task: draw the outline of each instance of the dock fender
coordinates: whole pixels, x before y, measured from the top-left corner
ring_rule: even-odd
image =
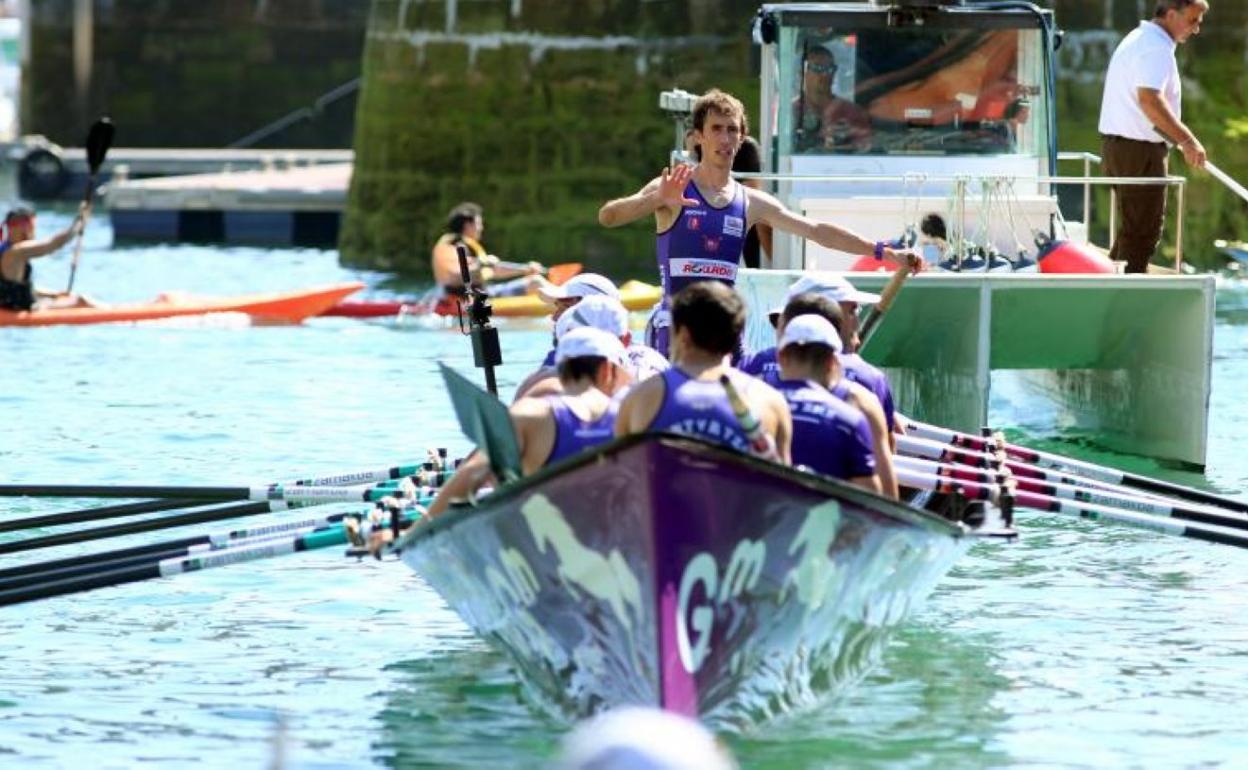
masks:
[[[24,197],[39,199],[56,198],[66,185],[68,175],[61,155],[55,147],[41,146],[32,149],[23,156],[19,164],[18,177],[20,194]]]
[[[1068,240],[1051,240],[1042,244],[1038,243],[1039,249],[1037,258],[1040,272],[1052,274],[1110,274],[1116,272],[1113,263],[1105,256],[1091,248]]]

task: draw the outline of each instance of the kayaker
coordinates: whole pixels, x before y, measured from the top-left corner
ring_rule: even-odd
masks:
[[[713,280],[733,286],[749,227],[761,224],[814,241],[827,248],[857,254],[868,254],[900,264],[909,263],[918,272],[922,261],[915,252],[894,249],[883,241],[871,242],[845,228],[829,223],[822,223],[793,212],[768,193],[739,184],[731,178],[732,163],[748,129],[744,106],[734,97],[715,88],[696,100],[692,115],[694,136],[702,157],[696,167],[681,164],[667,168],[635,194],[606,202],[599,211],[599,222],[606,227],[619,227],[653,214],[657,233],[657,256],[664,297],[651,316],[646,343],[668,356],[670,332],[670,297],[694,282]]]
[[[617,434],[622,435],[652,431],[668,431],[703,438],[749,454],[752,448],[719,378],[726,375],[764,431],[774,440],[776,453],[782,462],[789,463],[792,424],[785,398],[772,387],[733,368],[727,360],[736,348],[745,324],[745,304],[738,294],[726,284],[715,281],[698,281],[683,288],[671,300],[672,334],[671,369],[634,386],[623,401],[617,423]]]
[[[43,239],[35,239],[36,214],[31,208],[20,207],[9,210],[4,221],[7,236],[0,243],[0,308],[16,311],[76,307],[90,307],[94,304],[83,297],[65,292],[49,292],[35,288],[30,260],[55,253],[81,232],[90,209],[84,202],[71,224],[56,234]]]
[[[883,408],[889,429],[905,433],[896,419],[893,395],[887,376],[883,371],[863,359],[857,352],[861,342],[858,336],[858,311],[860,305],[879,302],[879,295],[858,290],[841,275],[830,273],[816,273],[799,278],[786,292],[786,302],[799,295],[810,291],[840,305],[840,321],[833,321],[841,332],[844,352],[838,357],[846,377],[851,381],[863,385],[875,394]],[[738,366],[748,374],[765,378],[778,370],[776,348],[772,347],[746,355]],[[782,307],[772,312],[772,321],[774,326]]]
[[[519,399],[509,409],[521,456],[522,472],[527,475],[551,464],[610,440],[613,436],[618,404],[611,396],[627,380],[622,370],[625,357],[624,348],[619,339],[598,329],[580,327],[561,337],[557,353],[557,364],[562,390],[561,394]],[[429,509],[428,515],[435,516],[445,511],[453,500],[462,499],[488,481],[490,477],[488,461],[481,452],[476,452],[463,463],[452,478],[442,487]]]
[[[840,355],[836,355],[829,375],[828,388],[830,393],[861,412],[866,419],[870,430],[875,458],[876,472],[879,476],[882,494],[897,498],[898,488],[892,458],[895,447],[883,408],[877,396],[868,388],[845,377]],[[815,315],[823,318],[841,333],[843,346],[844,333],[841,327],[844,316],[840,306],[825,296],[810,291],[795,296],[787,302],[777,322],[777,337],[781,338],[789,322],[804,315]],[[763,374],[764,381],[774,385],[781,375],[778,368],[769,374]]]
[[[776,385],[787,401],[793,420],[792,457],[794,466],[805,466],[815,472],[847,481],[876,493],[882,490],[876,470],[875,449],[871,431],[865,416],[845,401],[846,396],[839,397],[828,391],[833,387],[844,388],[845,384],[837,370],[837,356],[843,347],[839,332],[829,321],[817,315],[807,314],[794,318],[786,324],[779,345],[780,378]]]
[[[504,264],[495,256],[488,253],[480,241],[484,231],[483,208],[476,203],[464,202],[456,206],[448,215],[447,230],[433,246],[431,264],[435,282],[449,295],[458,296],[464,294],[464,288],[457,247],[463,244],[469,251],[469,269],[474,281],[482,284],[491,296],[517,296],[535,292],[547,283],[541,276],[542,266],[536,262],[519,265]]]

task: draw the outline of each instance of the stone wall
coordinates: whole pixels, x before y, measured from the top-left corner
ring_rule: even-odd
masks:
[[[93,0],[90,85],[86,100],[81,102],[76,86],[73,26],[76,0],[34,0],[31,4],[31,56],[23,76],[22,123],[24,133],[41,133],[66,146],[80,146],[92,118],[109,112],[118,126],[118,146],[222,147],[292,112],[310,105],[324,93],[359,76],[369,6],[359,0]],[[300,147],[351,147],[356,99],[350,96],[326,107],[315,120],[303,122],[257,146]]]
[[[607,231],[596,224],[595,212],[603,200],[632,191],[657,171],[672,142],[671,124],[656,110],[659,91],[678,86],[694,92],[715,85],[738,94],[757,117],[757,61],[747,31],[758,2],[728,0],[373,0],[364,64],[365,80],[357,117],[356,168],[341,246],[344,260],[353,264],[427,274],[428,251],[449,208],[461,200],[476,200],[486,207],[489,248],[509,258],[583,262],[614,273],[652,274],[653,234],[643,225]],[[1201,38],[1181,50],[1188,116],[1222,167],[1242,178],[1248,176],[1248,159],[1241,143],[1227,137],[1227,116],[1248,116],[1248,3],[1219,1]],[[1062,52],[1058,101],[1061,148],[1099,151],[1096,123],[1103,72],[1117,40],[1151,11],[1147,0],[1055,0],[1058,23],[1068,32]],[[1192,175],[1186,243],[1190,256],[1208,255],[1213,237],[1248,236],[1243,206],[1204,175]],[[1103,242],[1107,217],[1105,202],[1097,206],[1094,229]]]
[[[581,262],[619,274],[626,267],[642,273],[653,250],[653,235],[640,226],[607,231],[596,223],[596,210],[605,199],[633,191],[659,171],[673,140],[673,126],[657,109],[659,91],[678,86],[695,92],[715,85],[738,94],[755,113],[758,90],[748,26],[757,5],[751,0],[435,0],[374,0],[365,54],[365,82],[357,118],[356,165],[341,248],[345,260],[355,264],[427,273],[428,251],[452,205],[470,199],[485,206],[488,247],[507,258]]]

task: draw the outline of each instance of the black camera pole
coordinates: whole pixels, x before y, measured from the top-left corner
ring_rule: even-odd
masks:
[[[498,394],[494,368],[502,364],[501,348],[497,329],[490,322],[493,310],[488,301],[488,295],[480,285],[472,283],[467,248],[461,244],[457,248],[460,269],[468,305],[468,327],[464,326],[463,303],[460,303],[458,317],[461,332],[471,336],[475,366],[484,369],[487,390],[497,398]]]

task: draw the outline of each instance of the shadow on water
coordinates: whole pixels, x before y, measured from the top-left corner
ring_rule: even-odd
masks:
[[[502,653],[483,648],[445,652],[418,659],[396,662],[384,668],[394,686],[376,697],[384,702],[376,718],[380,731],[372,746],[375,763],[396,769],[425,768],[545,767],[556,751],[563,727],[543,718],[524,702],[521,687]]]
[[[997,672],[992,641],[948,632],[926,624],[902,631],[888,648],[883,667],[843,698],[769,723],[745,735],[724,738],[743,767],[792,770],[799,768],[983,768],[1006,765],[1008,756],[993,747],[998,728],[1009,716],[991,704],[996,695],[1009,687],[1009,680]],[[374,763],[393,768],[548,768],[566,726],[544,718],[527,704],[515,675],[503,655],[490,649],[450,651],[386,666],[394,686],[376,697],[384,703],[376,717],[380,730],[372,745]]]

